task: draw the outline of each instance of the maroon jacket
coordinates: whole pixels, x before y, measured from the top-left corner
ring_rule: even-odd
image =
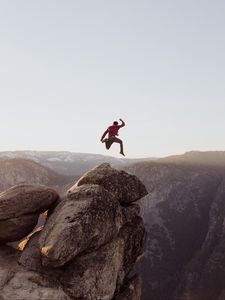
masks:
[[[125,123],[122,121],[121,120],[122,124],[120,125],[113,125],[109,126],[107,130],[103,133],[103,134],[101,139],[102,141],[108,132],[108,138],[110,137],[114,137],[119,135],[118,132],[120,128],[125,126]]]

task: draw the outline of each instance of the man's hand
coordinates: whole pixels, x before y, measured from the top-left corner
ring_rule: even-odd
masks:
[[[120,118],[119,120],[122,122],[124,121]]]

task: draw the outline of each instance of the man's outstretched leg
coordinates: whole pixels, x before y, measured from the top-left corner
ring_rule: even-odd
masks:
[[[121,139],[120,148],[120,154],[124,156],[125,156],[123,148],[123,143]]]
[[[125,156],[123,149],[123,143],[121,139],[117,138],[115,138],[114,141],[115,142],[120,144],[120,154],[124,156]]]

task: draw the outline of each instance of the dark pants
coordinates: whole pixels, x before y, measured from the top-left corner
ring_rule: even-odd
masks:
[[[109,149],[114,142],[117,143],[121,144],[120,145],[120,153],[123,153],[123,143],[121,139],[114,137],[108,137],[110,138],[106,139],[105,143],[106,149]]]

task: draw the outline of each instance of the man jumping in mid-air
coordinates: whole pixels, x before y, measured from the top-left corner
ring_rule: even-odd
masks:
[[[114,142],[120,144],[120,154],[124,156],[125,156],[124,152],[123,151],[123,144],[122,140],[116,137],[117,135],[118,137],[118,132],[120,128],[125,126],[125,124],[123,120],[121,119],[120,118],[121,124],[120,126],[116,120],[115,122],[114,120],[113,125],[109,126],[107,130],[103,133],[101,140],[102,143],[105,143],[106,149],[109,149]],[[105,137],[108,132],[108,138],[105,138]]]

